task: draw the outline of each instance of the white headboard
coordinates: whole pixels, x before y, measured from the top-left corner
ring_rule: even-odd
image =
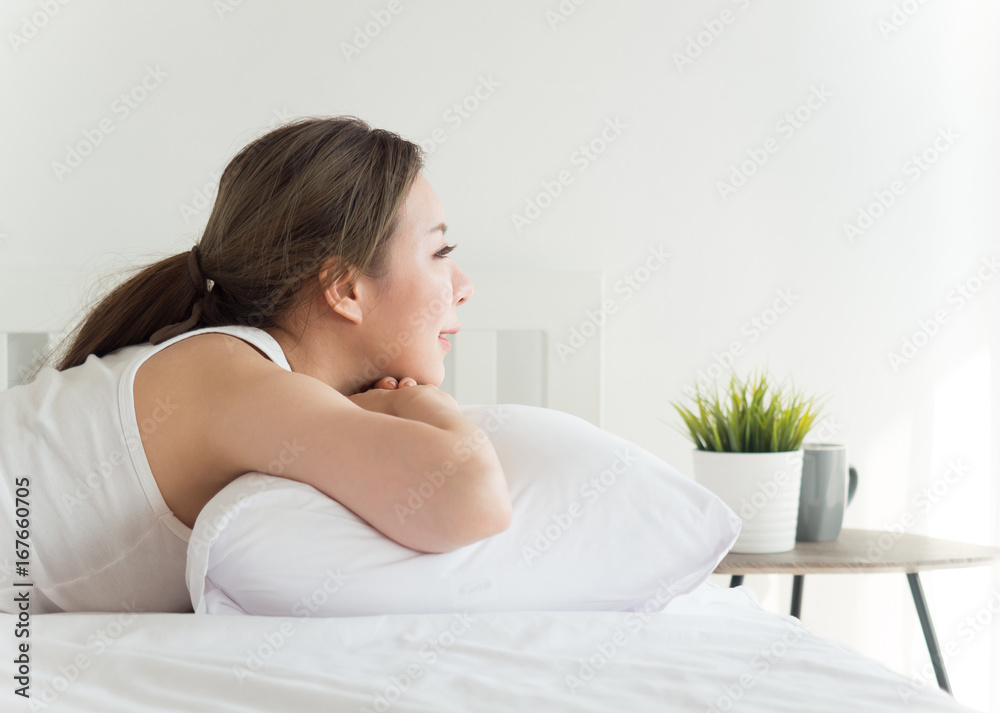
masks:
[[[575,414],[603,428],[603,328],[587,318],[587,313],[600,309],[604,297],[602,272],[466,271],[475,286],[475,295],[457,311],[463,330],[452,338],[453,349],[445,356],[446,378],[440,387],[453,395],[460,404],[515,403],[543,406]],[[0,390],[21,383],[31,364],[81,319],[91,280],[76,272],[5,271],[0,271]]]
[[[0,270],[0,390],[23,383],[29,369],[36,360],[44,356],[83,314],[88,289],[93,281],[93,276],[74,271],[27,268],[15,271],[8,269]]]

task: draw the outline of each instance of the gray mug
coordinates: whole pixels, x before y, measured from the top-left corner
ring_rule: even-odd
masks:
[[[857,469],[847,463],[846,446],[838,444],[806,443],[802,446],[804,453],[796,540],[807,542],[829,541],[837,538],[840,534],[845,510],[854,497],[858,483]]]

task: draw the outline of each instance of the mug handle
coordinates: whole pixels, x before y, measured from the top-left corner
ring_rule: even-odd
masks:
[[[858,483],[858,474],[857,469],[853,466],[849,465],[849,480],[847,504],[848,506],[851,502],[857,489]]]

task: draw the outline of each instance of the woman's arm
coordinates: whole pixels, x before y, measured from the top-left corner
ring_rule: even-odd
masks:
[[[388,537],[410,548],[426,552],[447,552],[506,530],[512,520],[509,492],[497,455],[485,434],[461,413],[453,397],[430,384],[396,389],[373,389],[349,398],[308,375],[286,371],[248,351],[242,359],[229,352],[225,360],[210,360],[202,371],[200,400],[206,407],[189,411],[199,413],[203,447],[230,481],[242,473],[257,470],[307,483],[344,505]]]
[[[382,396],[386,390],[393,392],[395,386],[385,386],[350,396],[352,402],[366,409],[428,424],[441,429],[451,445],[450,454],[419,490],[400,511],[401,517],[409,517],[410,501],[421,504],[424,494],[443,485],[444,481],[460,473],[459,466],[468,463],[468,468],[463,471],[475,476],[456,480],[451,485],[452,490],[467,499],[482,498],[481,507],[469,510],[470,518],[480,511],[482,519],[463,524],[473,531],[483,529],[483,536],[477,536],[467,544],[503,531],[509,527],[512,516],[507,482],[497,455],[487,435],[477,426],[462,414],[456,401],[452,396],[432,385],[418,385],[408,376],[402,382],[394,396]],[[406,397],[398,392],[408,392]]]

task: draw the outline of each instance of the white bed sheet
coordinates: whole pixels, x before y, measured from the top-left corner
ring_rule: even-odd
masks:
[[[244,713],[252,711],[394,712],[605,711],[643,713],[650,711],[736,711],[740,713],[902,711],[972,711],[931,685],[914,686],[907,678],[833,640],[818,637],[793,618],[763,611],[748,588],[725,589],[707,582],[655,613],[593,611],[416,614],[339,618],[234,617],[187,614],[46,614],[31,618],[31,703],[13,696],[12,646],[5,647],[0,672],[4,687],[0,709],[140,713],[183,711],[195,713]],[[12,641],[13,616],[2,620],[6,640]]]

